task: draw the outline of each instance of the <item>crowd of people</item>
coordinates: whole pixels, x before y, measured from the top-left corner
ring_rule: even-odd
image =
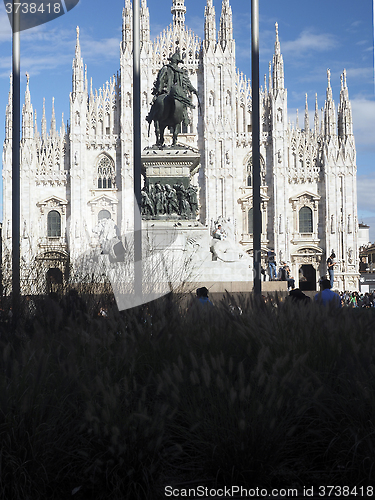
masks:
[[[284,262],[280,263],[279,269],[278,270],[275,258],[275,253],[273,249],[268,252],[267,257],[267,271],[263,266],[261,270],[263,282],[268,278],[271,281],[287,281],[288,290],[294,289],[295,285],[295,280],[291,273],[290,268],[288,263]]]
[[[375,291],[371,292],[362,293],[354,291],[355,292],[345,291],[340,293],[340,297],[342,305],[344,306],[356,308],[357,307],[366,308],[375,307]]]

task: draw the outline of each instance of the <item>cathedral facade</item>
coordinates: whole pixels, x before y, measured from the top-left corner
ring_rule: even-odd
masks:
[[[111,217],[121,234],[131,230],[134,218],[133,171],[133,130],[132,89],[133,67],[132,40],[132,8],[130,0],[126,0],[122,16],[122,34],[119,72],[98,90],[92,89],[81,53],[78,27],[70,99],[70,121],[58,128],[53,110],[49,128],[43,107],[40,131],[32,103],[28,76],[22,113],[21,165],[21,238],[22,278],[25,282],[37,273],[57,282],[68,279],[68,266],[95,243],[94,232],[99,220]],[[260,120],[262,243],[264,254],[273,248],[278,263],[288,262],[299,287],[314,290],[320,276],[326,274],[326,261],[333,250],[336,254],[335,289],[358,289],[358,232],[356,186],[356,154],[345,69],[342,75],[338,109],[334,105],[329,72],[324,107],[320,111],[316,101],[314,122],[310,124],[306,97],[303,127],[289,124],[287,107],[287,90],[284,85],[284,66],[277,26],[273,59],[260,92],[261,114]],[[177,141],[200,154],[200,167],[191,182],[198,188],[199,202],[198,221],[211,229],[220,217],[233,224],[236,241],[252,254],[252,103],[250,82],[236,67],[231,8],[228,0],[222,0],[219,27],[217,31],[213,0],[206,0],[203,41],[186,27],[184,0],[172,0],[172,22],[154,41],[150,40],[150,21],[146,0],[141,1],[141,97],[142,149],[155,144],[155,137],[146,120],[152,100],[151,92],[157,73],[175,51],[179,51],[192,84],[198,92],[200,105],[189,109],[190,125],[184,126]],[[6,115],[6,136],[3,149],[3,188],[4,192],[3,255],[11,249],[11,157],[12,107],[10,91]]]

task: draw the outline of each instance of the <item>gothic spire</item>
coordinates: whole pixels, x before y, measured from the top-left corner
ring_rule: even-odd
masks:
[[[62,111],[62,119],[60,131],[60,137],[63,139],[65,135],[65,127],[64,118],[64,114]]]
[[[308,107],[307,92],[305,95],[305,109],[304,122],[304,126],[305,132],[306,134],[309,130],[309,120]]]
[[[75,56],[72,67],[73,67],[72,88],[72,96],[74,101],[77,93],[82,93],[84,90],[84,79],[85,81],[84,71],[83,60],[81,56],[81,52],[79,36],[79,28],[77,25],[76,31],[77,37],[76,41]]]
[[[46,121],[45,102],[45,98],[43,98],[43,111],[41,124],[42,132],[42,139],[45,141],[47,137],[47,125]]]
[[[25,100],[25,105],[28,109],[31,105],[31,99],[29,87],[29,75],[30,74],[26,73],[26,83]]]
[[[6,127],[5,140],[11,140],[12,138],[12,102],[13,86],[12,73],[10,76],[10,88],[8,96],[8,103],[6,107]]]
[[[233,35],[232,14],[232,10],[229,3],[229,0],[222,0],[222,8],[220,20],[219,34],[218,39],[224,51],[227,43],[233,41]]]
[[[33,111],[32,107],[29,86],[29,75],[30,74],[26,73],[26,82],[25,101],[22,110],[22,138],[24,139],[33,138]]]
[[[215,10],[212,0],[207,0],[207,4],[205,8],[205,19],[204,30],[205,46],[208,47],[211,43],[216,44],[216,29]]]
[[[327,137],[336,135],[336,128],[335,111],[334,102],[332,96],[332,91],[330,79],[330,71],[328,68],[327,73],[327,85],[326,98],[324,110],[324,133]]]
[[[132,8],[130,0],[125,0],[125,6],[123,10],[122,16],[123,20],[122,27],[122,48],[124,51],[126,47],[132,47]]]
[[[184,0],[173,0],[173,4],[171,10],[171,12],[173,16],[173,27],[176,28],[184,29],[186,8],[184,4]]]
[[[350,103],[347,85],[346,78],[346,71],[345,68],[341,77],[341,84],[340,99],[338,113],[338,135],[342,137],[353,134],[352,119],[351,103]]]
[[[141,44],[150,40],[150,28],[149,9],[148,9],[146,0],[142,0],[141,2],[140,19],[140,40]]]
[[[270,60],[269,65],[269,78],[268,76],[269,84],[269,90],[271,93],[272,87],[272,65]]]
[[[327,88],[326,95],[327,101],[332,101],[332,92],[330,76],[331,76],[330,71],[330,69],[327,69]]]
[[[315,105],[314,124],[314,129],[315,135],[316,137],[319,133],[319,114],[318,107],[317,94],[315,94]]]
[[[37,112],[35,109],[34,116],[34,121],[35,119],[34,126],[34,136],[37,137],[38,137],[38,133],[37,118]]]
[[[51,136],[55,136],[56,134],[56,120],[55,115],[54,100],[54,96],[52,99],[52,113],[50,130],[50,134]]]
[[[275,94],[278,89],[284,89],[284,73],[283,58],[280,49],[280,45],[278,33],[278,23],[275,23],[275,30],[276,34],[275,43],[275,49],[273,59],[273,87]]]

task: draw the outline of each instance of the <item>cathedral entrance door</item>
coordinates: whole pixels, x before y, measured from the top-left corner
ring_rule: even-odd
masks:
[[[316,271],[311,264],[303,264],[299,269],[299,286],[300,290],[305,291],[316,291]]]
[[[57,268],[50,268],[47,272],[46,277],[47,285],[47,289],[48,293],[57,292],[60,290],[63,284],[63,275],[61,270]]]

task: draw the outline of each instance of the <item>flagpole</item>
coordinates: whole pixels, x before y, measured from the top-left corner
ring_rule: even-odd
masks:
[[[261,210],[260,187],[261,183],[260,170],[260,124],[259,101],[259,0],[251,0],[251,46],[252,60],[251,64],[252,80],[252,140],[253,188],[253,277],[254,291],[255,295],[261,295],[261,222]]]
[[[140,9],[139,0],[133,0],[133,157],[134,195],[134,288],[135,298],[142,297],[142,230],[141,207],[141,126],[140,119],[141,115],[140,98]]]
[[[19,9],[15,9],[15,1],[12,0],[12,26],[13,30],[12,47],[12,308],[14,325],[19,317],[20,303],[20,14]]]

